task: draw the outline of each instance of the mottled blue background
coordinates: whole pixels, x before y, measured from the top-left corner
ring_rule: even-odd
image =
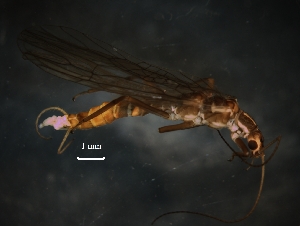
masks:
[[[67,26],[101,39],[153,64],[173,69],[179,69],[196,77],[214,77],[219,90],[237,97],[242,109],[254,117],[265,137],[267,143],[279,135],[283,136],[279,151],[266,167],[266,178],[261,199],[254,213],[246,220],[235,225],[299,225],[300,185],[299,98],[300,54],[300,1],[263,1],[255,0],[233,1],[212,0],[200,1],[151,1],[147,0],[93,1],[62,0],[58,1],[1,1],[0,6],[0,76],[1,80],[0,119],[0,225],[131,225],[149,225],[154,218],[165,212],[177,210],[187,210],[204,212],[226,219],[233,219],[245,215],[251,208],[257,193],[260,177],[260,169],[245,170],[246,166],[237,159],[231,163],[225,161],[231,156],[231,152],[222,141],[215,130],[204,127],[164,134],[158,134],[158,128],[171,123],[152,115],[141,118],[125,118],[105,127],[84,131],[76,131],[72,137],[76,139],[63,155],[57,155],[56,152],[64,133],[48,128],[43,130],[43,134],[54,137],[51,141],[40,139],[35,131],[35,120],[40,111],[51,106],[59,106],[72,113],[86,110],[105,101],[112,100],[116,95],[104,93],[97,93],[81,97],[75,102],[70,101],[73,96],[87,88],[55,77],[44,72],[28,61],[23,60],[17,45],[17,36],[23,29],[33,26],[46,24]],[[193,215],[180,214],[164,217],[155,225],[223,225],[213,220]],[[89,144],[102,144],[102,150],[81,150],[82,142]],[[105,157],[105,161],[78,161],[76,157]],[[223,134],[229,139],[229,132],[223,129]]]

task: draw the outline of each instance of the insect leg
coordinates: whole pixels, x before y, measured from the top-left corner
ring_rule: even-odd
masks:
[[[171,132],[172,131],[188,129],[195,127],[202,126],[202,125],[206,125],[206,123],[203,123],[203,119],[201,119],[200,123],[202,124],[197,124],[193,121],[184,121],[184,122],[179,124],[166,126],[159,128],[159,133]],[[221,115],[220,113],[213,113],[211,114],[205,118],[205,121],[209,120],[211,117],[215,117]],[[209,123],[208,126],[210,126]]]
[[[250,152],[249,151],[249,150],[245,144],[242,140],[241,138],[238,138],[234,139],[234,141],[242,151],[243,152],[235,152],[233,153],[231,158],[227,161],[231,161],[233,160],[235,156],[244,157],[249,157]]]
[[[201,126],[199,125],[194,125],[196,124],[192,121],[186,121],[184,122],[179,124],[166,126],[159,128],[159,133],[171,132],[172,131],[188,129],[194,127]]]
[[[145,103],[137,99],[127,96],[122,96],[110,102],[104,106],[97,110],[91,114],[83,118],[79,121],[77,125],[73,127],[73,130],[80,126],[82,124],[91,120],[105,112],[112,108],[116,105],[122,102],[126,102],[130,103],[147,111],[147,113],[152,113],[157,115],[161,117],[168,118],[169,116],[169,114],[167,112],[160,110]]]
[[[76,98],[82,95],[96,92],[101,91],[97,89],[89,89],[89,90],[81,92],[82,93],[79,93],[72,98],[72,99],[74,102]]]

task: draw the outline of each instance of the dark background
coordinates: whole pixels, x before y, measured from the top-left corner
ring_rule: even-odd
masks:
[[[267,143],[279,135],[283,136],[278,152],[266,167],[266,177],[261,199],[254,213],[246,220],[235,225],[300,225],[299,209],[300,199],[299,193],[300,171],[299,113],[300,37],[300,1],[265,1],[255,0],[233,1],[214,0],[198,1],[136,1],[132,0],[108,1],[84,1],[64,0],[59,1],[1,1],[0,24],[1,126],[0,139],[0,225],[149,225],[154,218],[165,212],[177,210],[199,211],[227,219],[242,217],[252,206],[258,190],[261,169],[252,168],[246,172],[247,166],[237,159],[231,163],[225,161],[231,156],[231,152],[218,136],[216,131],[205,127],[159,135],[157,128],[171,123],[152,115],[139,118],[126,118],[104,127],[86,131],[76,131],[72,137],[76,139],[63,155],[57,155],[56,152],[64,133],[50,128],[43,129],[42,134],[54,137],[50,142],[42,139],[35,133],[35,120],[40,111],[51,106],[60,106],[70,113],[83,111],[117,96],[101,92],[80,97],[75,103],[70,100],[73,96],[88,88],[55,77],[44,72],[28,61],[23,60],[17,45],[17,36],[24,28],[46,24],[68,26],[105,41],[149,62],[160,66],[184,71],[196,77],[214,77],[219,90],[237,97],[241,108],[254,117],[264,135]],[[222,225],[223,223],[194,215],[179,214],[167,216],[158,221],[155,225]],[[102,150],[81,150],[82,142],[86,144],[102,144]],[[105,161],[78,161],[76,157],[105,157]],[[221,130],[229,141],[229,131]]]

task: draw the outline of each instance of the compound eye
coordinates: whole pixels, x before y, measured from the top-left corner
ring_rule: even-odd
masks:
[[[257,148],[258,146],[256,141],[252,140],[251,139],[248,143],[248,147],[252,150],[258,149]]]

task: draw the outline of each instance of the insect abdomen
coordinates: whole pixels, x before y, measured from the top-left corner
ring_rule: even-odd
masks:
[[[117,119],[124,117],[133,116],[143,116],[148,113],[144,110],[136,106],[132,106],[131,104],[126,101],[117,104],[111,108],[86,122],[81,123],[77,128],[78,129],[90,129],[96,127],[102,126],[111,123]],[[68,118],[69,123],[70,121],[71,127],[74,127],[85,118],[89,116],[109,103],[110,102],[103,102],[101,105],[93,107],[88,111],[84,112],[81,112],[77,114],[70,114],[69,113]]]

